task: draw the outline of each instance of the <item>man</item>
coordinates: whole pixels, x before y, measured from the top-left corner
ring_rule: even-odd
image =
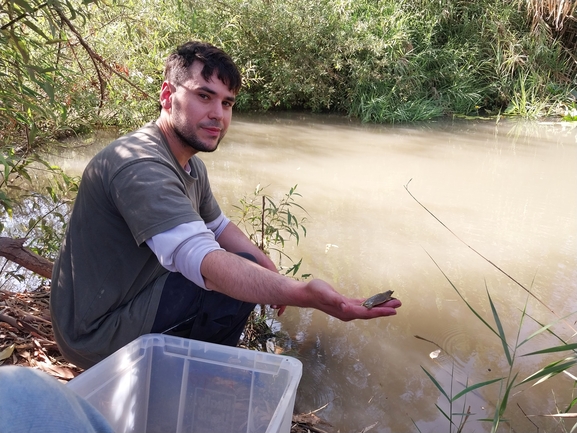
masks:
[[[280,275],[271,260],[223,215],[211,191],[205,166],[195,154],[215,150],[228,129],[236,96],[241,86],[241,76],[229,56],[216,47],[198,42],[190,42],[178,48],[166,61],[165,78],[160,91],[161,114],[157,120],[132,133],[120,138],[99,153],[86,167],[61,251],[53,269],[51,310],[56,340],[64,356],[79,367],[89,367],[139,336],[151,332],[163,332],[221,344],[236,345],[254,303],[269,304],[283,312],[286,305],[315,308],[342,320],[393,315],[401,304],[397,299],[369,310],[362,306],[361,301],[344,297],[323,281],[300,282]]]

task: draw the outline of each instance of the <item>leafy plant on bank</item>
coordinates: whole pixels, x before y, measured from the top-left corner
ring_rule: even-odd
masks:
[[[296,191],[297,185],[293,186],[279,201],[264,193],[265,187],[257,186],[251,195],[246,195],[239,200],[239,204],[233,206],[236,212],[233,218],[255,244],[269,256],[273,253],[279,261],[277,265],[287,276],[296,277],[302,264],[302,258],[296,263],[285,251],[288,242],[294,240],[298,246],[301,236],[306,237],[305,218],[298,215],[306,210],[296,201],[302,196]],[[250,314],[241,339],[241,346],[250,349],[262,351],[274,352],[279,344],[286,338],[282,331],[274,330],[274,311],[266,305],[260,305]],[[285,267],[282,263],[283,259],[289,261],[290,265]],[[307,279],[310,274],[301,274],[300,278]]]
[[[313,4],[306,0],[270,3],[265,1],[245,2],[231,0],[220,2],[210,10],[203,1],[196,3],[203,22],[200,32],[222,42],[248,73],[247,92],[239,97],[239,109],[310,109],[314,111],[338,111],[372,122],[412,121],[435,118],[447,114],[502,114],[531,117],[559,114],[571,100],[570,93],[577,85],[575,73],[574,45],[564,46],[544,20],[533,22],[525,2],[508,0],[490,0],[477,2],[423,1],[342,2],[326,0]],[[535,95],[537,104],[516,112],[514,99],[519,87],[520,77],[542,77],[525,81],[527,95]],[[573,23],[572,14],[563,15],[567,30]]]
[[[4,109],[0,110],[0,123],[6,143],[33,145],[41,136],[72,133],[111,123],[132,129],[157,113],[157,92],[162,79],[162,63],[169,51],[186,39],[208,40],[230,52],[241,68],[247,86],[236,104],[242,110],[302,109],[345,113],[372,122],[414,121],[449,114],[507,114],[531,117],[561,113],[571,101],[571,91],[576,88],[577,60],[574,55],[577,32],[575,13],[576,2],[508,0],[484,0],[477,2],[458,2],[431,0],[411,1],[323,0],[265,1],[222,0],[216,3],[206,0],[159,2],[152,0],[134,0],[109,3],[92,0],[57,0],[45,3],[40,0],[3,1],[0,16],[0,93]],[[522,84],[528,99],[515,100]]]
[[[43,203],[56,209],[68,205],[78,190],[79,178],[69,176],[57,166],[51,165],[42,158],[35,154],[24,157],[18,155],[10,148],[8,152],[0,153],[0,165],[3,169],[0,173],[0,201],[3,211],[0,215],[0,232],[6,228],[6,221],[13,218],[15,209],[19,215],[22,210],[23,203],[26,202],[34,208]],[[44,209],[42,214],[54,214],[55,211]],[[44,190],[39,193],[38,189]],[[31,230],[27,230],[29,235]]]
[[[69,198],[73,195],[78,181],[70,177],[57,167],[53,167],[39,154],[51,140],[72,134],[85,132],[95,127],[107,124],[111,109],[107,89],[112,77],[119,77],[128,82],[122,68],[98,54],[87,41],[90,36],[88,26],[90,21],[94,24],[94,17],[105,17],[99,4],[90,0],[77,1],[57,0],[46,2],[38,0],[22,0],[16,1],[0,0],[0,230],[3,236],[26,238],[27,248],[48,259],[53,258],[59,246]],[[22,280],[28,273],[13,264],[3,264],[3,277],[10,276]],[[37,174],[39,170],[48,171],[51,184],[46,185]],[[130,82],[130,88],[139,87]]]
[[[274,253],[278,259],[278,266],[287,275],[296,276],[302,263],[302,258],[296,263],[285,251],[285,247],[288,241],[294,240],[298,246],[301,236],[306,237],[306,228],[304,224],[307,218],[297,215],[301,212],[306,213],[305,209],[296,201],[301,196],[296,190],[298,185],[294,186],[278,201],[263,192],[265,188],[258,185],[251,195],[241,198],[238,205],[232,206],[236,211],[237,224],[245,231],[251,241],[257,245],[264,252],[270,256]],[[283,265],[283,258],[290,262],[289,266]],[[309,276],[304,274],[300,277],[305,278]]]
[[[563,117],[564,121],[577,121],[577,103],[575,103],[571,105],[573,106],[568,107]]]
[[[71,208],[78,189],[80,178],[67,175],[59,167],[47,164],[42,158],[24,160],[27,165],[24,170],[20,165],[21,159],[12,160],[1,154],[4,159],[3,163],[5,169],[14,163],[12,170],[3,172],[0,176],[0,191],[6,187],[12,191],[8,200],[4,195],[1,200],[4,210],[0,215],[0,224],[2,235],[17,239],[25,239],[26,248],[34,253],[51,261],[55,259],[60,247]],[[41,285],[42,279],[25,268],[4,260],[0,267],[0,285],[9,285],[11,289],[18,288],[20,282],[25,282],[25,289]]]
[[[62,208],[67,207],[61,199],[73,193],[75,182],[62,171],[46,162],[37,151],[40,145],[54,137],[65,135],[72,129],[81,130],[86,121],[94,116],[87,116],[83,108],[94,104],[97,99],[91,99],[92,92],[87,92],[83,89],[74,90],[79,85],[66,63],[66,51],[71,48],[69,37],[74,28],[72,21],[86,22],[88,16],[82,6],[89,4],[89,0],[74,6],[70,2],[59,0],[45,2],[34,0],[0,1],[0,144],[0,231],[2,235],[27,239],[27,248],[47,258],[53,258],[58,247],[60,236],[58,229],[50,219],[54,218],[63,220]],[[3,283],[8,276],[21,280],[31,273],[6,262],[2,267]],[[38,189],[39,171],[48,172],[52,185],[44,185],[44,191]]]

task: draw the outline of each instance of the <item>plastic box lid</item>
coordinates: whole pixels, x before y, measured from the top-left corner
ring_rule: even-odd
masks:
[[[226,433],[230,432],[263,433],[289,433],[297,388],[302,374],[302,363],[295,358],[254,351],[159,334],[149,334],[140,337],[81,374],[68,383],[68,387],[84,398],[103,414],[115,432],[154,433]]]

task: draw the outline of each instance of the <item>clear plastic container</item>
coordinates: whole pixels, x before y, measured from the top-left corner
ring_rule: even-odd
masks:
[[[87,400],[101,412],[117,433],[131,432],[138,433],[289,433],[297,388],[302,374],[302,363],[294,358],[158,334],[143,335],[67,383],[69,387]]]

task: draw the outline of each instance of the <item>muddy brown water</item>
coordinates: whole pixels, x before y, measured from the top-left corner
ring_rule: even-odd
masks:
[[[447,120],[410,125],[369,126],[338,117],[290,114],[273,116],[236,116],[225,140],[216,152],[202,156],[209,170],[212,187],[224,210],[234,217],[234,205],[258,185],[266,186],[265,192],[278,199],[295,184],[302,197],[298,202],[307,210],[306,235],[298,247],[291,244],[286,251],[294,258],[303,258],[302,271],[332,282],[337,290],[354,297],[367,297],[390,288],[403,303],[396,317],[344,323],[317,311],[289,308],[279,322],[290,337],[290,351],[305,364],[297,398],[296,410],[305,412],[323,408],[316,413],[341,432],[359,432],[372,425],[371,432],[449,432],[448,422],[435,405],[450,413],[447,401],[423,371],[423,367],[453,396],[469,384],[508,376],[509,368],[500,340],[474,315],[457,293],[453,284],[470,305],[496,330],[487,292],[495,304],[511,350],[540,327],[528,316],[519,330],[523,309],[540,323],[550,323],[577,311],[577,126],[565,123],[480,120]],[[573,380],[563,373],[536,387],[522,386],[512,390],[507,414],[514,431],[554,431],[554,420],[542,417],[570,404]],[[471,411],[465,431],[490,431],[490,426],[477,420],[493,416],[501,385],[496,382],[454,402],[452,413]],[[512,373],[524,378],[562,355],[520,357],[525,353],[559,344],[555,338],[544,332],[518,348]],[[95,145],[56,161],[70,172],[81,172],[88,158],[108,140],[100,139]],[[569,341],[577,322],[577,313],[553,326],[556,333]],[[546,307],[487,261],[492,261],[543,302]],[[409,190],[443,225],[415,201],[404,188],[408,184]]]

